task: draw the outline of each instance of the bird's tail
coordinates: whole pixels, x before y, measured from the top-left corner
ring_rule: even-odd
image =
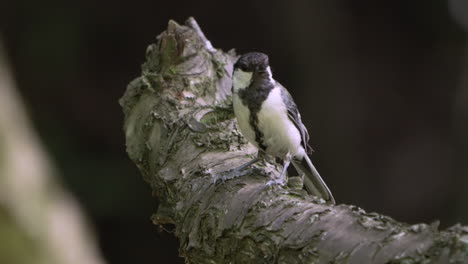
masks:
[[[306,154],[302,160],[303,161],[294,160],[293,158],[292,162],[294,166],[297,170],[305,175],[304,180],[304,185],[306,189],[310,194],[318,196],[331,203],[335,204],[335,200],[330,190],[326,184],[323,180],[315,167],[312,163],[310,159]]]

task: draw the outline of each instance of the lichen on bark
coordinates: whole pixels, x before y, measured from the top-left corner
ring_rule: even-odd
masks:
[[[299,189],[266,184],[271,177],[277,177],[281,167],[272,161],[265,161],[256,165],[245,175],[224,181],[220,179],[224,173],[250,160],[257,151],[239,134],[230,104],[231,72],[236,56],[233,51],[227,53],[214,49],[203,34],[193,18],[189,18],[184,26],[170,20],[167,30],[159,35],[156,42],[148,47],[141,75],[129,84],[124,96],[120,100],[125,116],[124,128],[128,153],[152,188],[160,204],[158,211],[153,217],[154,223],[163,226],[170,224],[175,225],[175,234],[180,240],[180,253],[188,263],[444,263],[451,261],[458,263],[468,263],[468,228],[458,225],[445,231],[439,231],[436,224],[408,225],[375,213],[368,213],[358,207],[346,205],[329,205]]]

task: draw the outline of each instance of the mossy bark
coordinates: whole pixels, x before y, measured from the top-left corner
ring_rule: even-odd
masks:
[[[410,225],[398,222],[389,217],[373,213],[368,213],[357,207],[349,205],[329,205],[309,195],[304,190],[265,184],[273,177],[278,176],[281,167],[273,162],[265,161],[243,175],[225,181],[221,180],[226,171],[237,167],[251,159],[256,150],[247,143],[237,129],[230,104],[231,72],[236,57],[234,52],[225,53],[212,47],[193,19],[189,18],[184,26],[170,20],[167,30],[158,36],[157,43],[149,46],[141,76],[130,83],[125,94],[120,101],[125,115],[124,127],[128,154],[150,184],[160,203],[158,211],[153,218],[155,223],[166,228],[170,225],[175,225],[175,234],[180,240],[180,253],[188,263],[449,263],[468,263],[468,228],[458,225],[440,232],[435,224]]]

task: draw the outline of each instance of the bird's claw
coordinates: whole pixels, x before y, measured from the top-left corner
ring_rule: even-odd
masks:
[[[271,180],[266,183],[267,186],[270,186],[275,184],[276,185],[284,186],[285,184],[282,180],[278,179],[274,179],[276,180]]]

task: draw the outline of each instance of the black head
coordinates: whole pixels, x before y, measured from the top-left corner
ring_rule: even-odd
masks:
[[[269,59],[267,55],[263,53],[255,52],[250,52],[252,53],[248,53],[241,56],[234,65],[234,69],[240,69],[245,72],[254,72],[265,71],[269,65]]]

